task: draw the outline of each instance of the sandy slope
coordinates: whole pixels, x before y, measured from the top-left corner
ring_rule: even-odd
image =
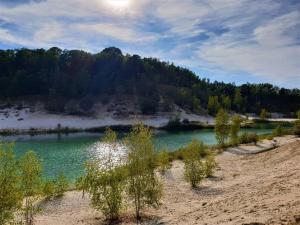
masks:
[[[226,152],[217,157],[219,167],[214,178],[206,179],[197,190],[191,190],[189,186],[183,179],[183,164],[178,161],[173,163],[172,169],[168,171],[164,178],[165,194],[162,206],[159,210],[148,210],[147,215],[153,219],[145,221],[142,224],[180,224],[184,225],[195,224],[205,224],[214,225],[218,224],[231,225],[247,224],[251,222],[257,222],[276,225],[285,224],[296,224],[293,216],[300,215],[300,139],[286,138],[279,138],[278,141],[282,146],[274,150],[258,154],[248,155],[237,155],[232,153]],[[37,217],[37,224],[43,225],[104,224],[101,214],[93,211],[89,206],[89,202],[87,198],[81,199],[81,193],[75,192],[69,192],[63,199],[45,204],[43,214]],[[129,219],[125,219],[124,224],[135,224]]]

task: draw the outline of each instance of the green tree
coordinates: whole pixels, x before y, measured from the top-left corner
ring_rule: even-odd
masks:
[[[25,200],[24,212],[25,220],[26,225],[32,225],[34,222],[34,217],[35,213],[40,209],[34,204],[42,190],[42,180],[41,176],[42,168],[41,163],[37,156],[33,151],[29,151],[21,158],[19,162],[21,182],[21,189],[23,193]]]
[[[55,182],[52,180],[49,180],[45,181],[45,182],[43,186],[43,189],[42,190],[43,194],[47,200],[49,200],[53,198],[54,196],[55,198]]]
[[[294,128],[294,134],[300,136],[300,118],[299,120],[295,121]]]
[[[63,172],[60,172],[55,180],[54,179],[55,195],[56,197],[60,197],[64,195],[63,194],[67,191],[68,187],[69,186],[68,181]]]
[[[4,144],[0,142],[0,224],[5,224],[11,221],[14,217],[14,212],[20,208],[22,203],[22,194],[19,186],[20,186],[19,180],[18,171],[16,160],[12,149],[12,145]]]
[[[298,110],[296,114],[298,119],[300,120],[300,110]]]
[[[221,101],[222,99],[222,104],[221,104],[224,109],[229,110],[231,109],[231,100],[229,96],[226,96],[222,95]]]
[[[260,114],[260,118],[261,120],[265,120],[268,116],[268,113],[266,109],[262,109]]]
[[[208,177],[212,177],[215,169],[217,166],[217,164],[215,158],[215,153],[210,150],[211,151],[206,151],[208,152],[205,158],[205,175]]]
[[[234,145],[240,144],[239,143],[239,139],[238,134],[240,130],[241,122],[241,117],[238,115],[236,115],[231,118],[230,135],[230,142]]]
[[[219,104],[218,96],[209,96],[209,98],[207,108],[208,112],[210,115],[214,115],[216,114],[220,107],[220,102]]]
[[[238,112],[241,112],[242,108],[243,100],[241,93],[241,90],[240,89],[236,89],[235,92],[234,101],[234,105]]]
[[[94,208],[103,212],[103,213],[110,221],[114,221],[119,219],[120,212],[123,206],[125,186],[126,182],[126,171],[124,166],[122,160],[119,150],[116,133],[109,129],[108,129],[101,141],[106,145],[107,152],[102,155],[98,160],[87,162],[86,167],[86,172],[85,176],[81,178],[77,183],[77,187],[89,193],[91,198],[91,203]]]
[[[224,147],[226,139],[228,138],[229,128],[230,128],[229,123],[229,117],[227,113],[224,109],[221,108],[218,112],[215,119],[215,132],[216,138],[218,142],[219,146]]]
[[[148,128],[140,124],[136,125],[126,139],[126,143],[128,150],[127,154],[128,164],[128,193],[130,198],[134,200],[135,210],[137,220],[141,219],[140,218],[140,211],[146,206],[157,208],[160,204],[160,200],[162,196],[162,187],[156,176],[155,172],[155,168],[157,164],[156,160],[156,156],[152,139],[152,133]]]
[[[186,148],[184,154],[184,166],[185,164],[184,170],[184,174],[185,178],[190,184],[192,188],[198,187],[197,186],[206,175],[206,170],[205,165],[201,159],[200,155],[201,151],[203,151],[204,147],[203,143],[197,140],[193,140]]]
[[[169,155],[168,151],[164,150],[163,150],[159,152],[157,158],[158,156],[158,168],[161,174],[165,174],[165,173],[170,167],[170,162]]]

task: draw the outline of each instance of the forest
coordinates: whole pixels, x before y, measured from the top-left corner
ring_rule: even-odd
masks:
[[[13,98],[24,98],[29,96],[47,100],[49,111],[63,111],[64,104],[71,99],[82,99],[84,107],[89,107],[95,98],[100,96],[107,99],[115,95],[131,95],[137,100],[143,114],[154,114],[162,102],[166,111],[174,104],[194,112],[207,112],[214,116],[220,107],[242,113],[259,113],[263,108],[271,112],[278,112],[288,114],[294,114],[300,107],[300,90],[281,88],[268,83],[260,84],[251,84],[247,83],[239,86],[233,83],[211,82],[209,78],[200,77],[188,69],[180,67],[168,62],[163,62],[155,58],[143,58],[138,55],[124,55],[120,49],[113,47],[106,48],[99,53],[93,54],[79,50],[63,50],[54,46],[48,50],[42,49],[30,49],[0,50],[0,100],[5,100]]]

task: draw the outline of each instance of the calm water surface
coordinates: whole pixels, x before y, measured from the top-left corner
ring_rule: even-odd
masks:
[[[15,142],[15,152],[18,157],[23,155],[27,150],[33,150],[38,154],[42,161],[44,168],[44,177],[49,178],[53,178],[58,173],[63,171],[70,181],[74,181],[78,176],[82,175],[85,161],[96,158],[103,152],[103,146],[99,140],[103,134],[87,133],[78,133],[76,134],[71,134],[67,135],[63,134],[59,135],[55,134],[32,136],[27,135],[17,136],[0,137],[0,140],[13,141]],[[154,139],[155,144],[158,150],[161,149],[167,149],[173,151],[188,144],[193,139],[197,139],[203,141],[205,144],[210,145],[216,144],[216,141],[214,133],[212,129],[205,129],[201,130],[176,132],[159,132],[155,134]],[[264,134],[271,133],[273,129],[245,129],[241,132],[255,132],[258,134]]]

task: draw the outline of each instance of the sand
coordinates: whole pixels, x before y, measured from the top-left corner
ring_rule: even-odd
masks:
[[[219,224],[230,225],[239,225],[255,222],[277,225],[284,224],[296,225],[295,216],[300,215],[300,139],[290,136],[277,138],[280,147],[269,151],[257,154],[237,154],[233,152],[225,152],[217,156],[218,168],[213,178],[205,179],[197,189],[192,190],[183,178],[183,163],[179,161],[174,161],[172,167],[163,178],[165,195],[163,199],[161,208],[157,210],[151,209],[146,211],[147,219],[141,224],[176,224],[181,225],[200,224],[215,225]],[[82,198],[82,193],[75,191],[67,193],[62,199],[48,202],[43,205],[43,212],[36,218],[36,224],[41,225],[105,224],[103,216],[90,207],[88,197]],[[124,216],[121,224],[135,224],[133,217],[133,210],[129,208]],[[249,144],[250,150],[255,148]]]
[[[43,110],[31,112],[29,108],[26,108],[19,110],[15,108],[8,108],[6,109],[0,110],[0,130],[8,129],[23,130],[28,130],[32,128],[37,129],[55,129],[59,123],[63,127],[82,129],[120,125],[131,125],[141,121],[146,125],[157,128],[167,125],[170,119],[174,117],[176,113],[160,113],[156,115],[152,115],[148,116],[144,115],[117,116],[113,116],[113,113],[109,113],[104,110],[100,111],[95,115],[91,116],[76,116],[60,114],[50,114]],[[214,124],[214,119],[210,116],[191,114],[181,110],[180,113],[182,119],[187,119],[194,122],[200,122],[206,124]]]

